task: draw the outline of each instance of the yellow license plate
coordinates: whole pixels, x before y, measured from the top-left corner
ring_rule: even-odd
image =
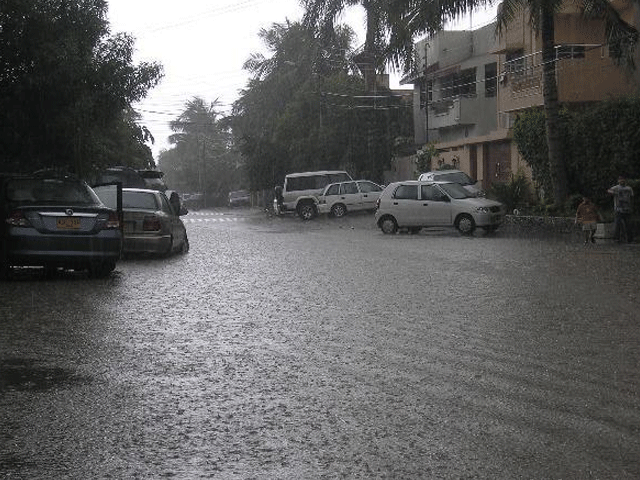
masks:
[[[56,225],[57,229],[69,230],[78,229],[80,228],[81,219],[77,217],[65,217],[56,219]]]

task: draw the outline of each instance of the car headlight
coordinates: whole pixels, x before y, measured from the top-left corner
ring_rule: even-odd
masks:
[[[489,207],[478,207],[477,210],[477,212],[482,213],[490,213],[490,211]]]

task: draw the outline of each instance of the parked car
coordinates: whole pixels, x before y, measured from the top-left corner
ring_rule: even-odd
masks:
[[[366,180],[353,181],[334,183],[327,186],[318,198],[318,213],[327,213],[335,217],[341,217],[345,215],[349,212],[363,210],[375,210],[377,200],[384,188],[373,182]]]
[[[146,189],[124,188],[122,192],[123,226],[124,235],[123,254],[145,254],[168,255],[178,252],[185,253],[189,250],[189,242],[185,226],[180,217],[180,212],[176,205],[172,205],[165,193],[156,190]],[[96,192],[106,205],[113,205],[114,199],[112,195],[98,186]]]
[[[204,195],[201,193],[183,193],[181,196],[181,202],[184,207],[190,210],[198,210],[204,207]]]
[[[318,171],[314,172],[295,173],[286,175],[284,185],[276,187],[274,203],[274,212],[279,215],[288,212],[295,212],[304,220],[309,220],[313,218],[317,215],[317,196],[321,194],[324,188],[331,183],[353,180],[347,172],[343,171]]]
[[[455,226],[462,234],[471,234],[478,226],[487,231],[495,231],[503,221],[506,208],[501,203],[483,198],[470,196],[467,190],[457,183],[442,182],[406,181],[392,183],[386,187],[379,198],[375,215],[376,223],[383,232],[389,234],[396,233],[399,228],[408,228],[411,233],[418,233],[423,227],[446,226]]]
[[[88,270],[91,275],[97,277],[107,276],[113,271],[120,256],[123,242],[118,211],[104,205],[93,190],[84,181],[69,175],[43,175],[7,177],[0,179],[2,194],[0,200],[4,226],[0,231],[2,238],[2,262],[3,273],[8,273],[12,267],[33,266],[44,267],[46,274],[53,274],[57,269]],[[110,190],[115,199],[119,193],[116,185],[103,187]]]
[[[245,190],[239,190],[237,191],[233,191],[229,192],[228,197],[228,202],[230,207],[249,206],[251,205],[251,195],[249,191]]]
[[[484,196],[485,192],[478,187],[478,182],[470,177],[469,175],[462,171],[458,170],[437,170],[439,171],[434,171],[423,173],[419,176],[418,180],[423,181],[436,181],[457,183],[461,185],[473,196]]]

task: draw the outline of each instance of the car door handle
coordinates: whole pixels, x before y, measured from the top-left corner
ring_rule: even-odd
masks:
[[[427,206],[430,204],[427,203],[423,203],[423,206]]]

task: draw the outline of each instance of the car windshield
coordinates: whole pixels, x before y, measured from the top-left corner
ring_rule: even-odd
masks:
[[[475,183],[466,173],[462,172],[453,172],[449,173],[445,173],[433,177],[439,181],[444,181],[457,183],[461,185],[471,185]]]
[[[451,198],[458,199],[470,198],[473,197],[469,193],[464,187],[457,183],[448,183],[444,184],[439,185]]]
[[[99,199],[90,187],[80,180],[62,179],[21,178],[11,180],[7,187],[7,199],[11,202],[22,205],[53,205],[76,206],[94,206],[102,204]]]

